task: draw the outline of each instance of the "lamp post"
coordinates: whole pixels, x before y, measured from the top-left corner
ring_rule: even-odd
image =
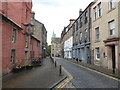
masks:
[[[46,55],[45,51],[46,53],[46,48],[45,47],[43,48],[44,52],[44,58],[46,57],[45,53]]]

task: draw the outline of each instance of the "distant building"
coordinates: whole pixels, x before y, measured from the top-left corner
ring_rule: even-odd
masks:
[[[66,32],[66,28],[65,26],[61,34],[61,57],[64,58],[64,43],[66,40],[64,36]]]
[[[55,33],[53,32],[51,40],[51,56],[53,57],[57,57],[61,56],[61,38],[57,38]]]
[[[73,30],[72,26],[75,20],[74,19],[70,19],[70,24],[66,27],[64,29],[61,36],[62,36],[61,39],[62,37],[62,41],[64,53],[64,58],[67,58],[72,59],[72,55],[73,41]]]
[[[32,15],[31,22],[34,26],[33,27],[34,30],[33,35],[35,37],[39,40],[40,40],[41,44],[40,42],[40,51],[39,49],[40,52],[39,53],[42,58],[45,58],[46,57],[47,49],[47,32],[45,27],[44,24],[35,19],[35,14],[33,11]]]

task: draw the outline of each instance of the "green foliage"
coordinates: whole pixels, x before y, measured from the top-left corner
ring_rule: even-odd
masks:
[[[49,45],[47,49],[48,49],[48,55],[51,55],[51,45]]]

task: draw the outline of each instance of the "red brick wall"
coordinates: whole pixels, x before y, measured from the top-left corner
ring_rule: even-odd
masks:
[[[15,63],[17,64],[18,61],[26,59],[25,58],[25,52],[24,50],[25,46],[25,42],[26,36],[21,33],[21,30],[17,30],[16,35],[16,43],[12,43],[12,32],[13,26],[5,22],[2,22],[2,64],[3,74],[5,74],[11,71],[11,69],[15,66],[12,64],[10,64],[11,50],[13,47],[16,51],[16,57],[15,61],[16,59]],[[40,42],[41,41],[39,41],[34,38],[32,39],[33,41],[32,40],[33,44],[33,51],[35,51],[35,53],[34,58],[36,58],[34,59],[39,58]],[[30,51],[32,51],[32,44],[30,44],[30,36],[29,38],[29,42],[28,42],[29,44],[28,49],[29,47],[28,56],[29,56],[28,58],[30,61]],[[38,45],[37,47],[37,43],[38,41]],[[21,64],[22,65],[25,63]]]
[[[7,25],[4,21],[2,24],[2,64],[3,74],[8,72],[10,71],[6,70],[10,68],[10,58],[11,54],[10,56],[11,52],[12,44],[11,45],[12,39],[12,35],[11,37],[12,33],[12,26],[8,24]]]
[[[17,30],[16,35],[16,43],[12,43],[12,32],[13,26],[8,23],[4,22],[2,22],[2,33],[1,31],[2,35],[2,64],[3,74],[5,74],[9,72],[10,72],[10,70],[15,66],[10,64],[11,50],[13,48],[15,48],[16,52],[16,59],[15,63],[19,64],[18,63],[18,61],[20,62],[22,62],[20,61],[25,59],[25,53],[24,49],[25,47],[26,37],[24,34],[23,36],[24,30],[20,31],[22,30]],[[8,5],[8,18],[9,18],[20,26],[22,26],[23,29],[25,29],[25,27],[22,23],[26,24],[30,23],[31,14],[32,4],[33,3],[27,2],[9,2]],[[5,16],[6,14],[6,2],[2,2],[2,14],[3,12]],[[29,56],[31,47],[27,47],[29,48],[28,56]],[[38,52],[39,49],[34,49],[36,50],[35,52]],[[27,15],[26,13],[27,11]],[[36,54],[37,57],[37,53]],[[22,64],[24,64],[23,62]],[[35,41],[36,43],[36,40]]]
[[[33,49],[35,52],[35,58],[38,58],[39,56],[40,46],[40,42],[34,39],[33,42]],[[38,47],[37,45],[38,42]]]
[[[16,51],[16,59],[15,64],[18,60],[23,59],[24,59],[25,55],[24,49],[25,45],[25,36],[20,32],[22,31],[17,30],[16,35],[16,43],[12,43],[12,32],[13,26],[10,25],[10,24],[3,22],[2,25],[2,63],[3,73],[9,72],[9,69],[13,69],[11,68],[15,65],[11,64],[10,65],[11,50],[13,47]]]
[[[31,14],[32,4],[31,2],[2,2],[2,10],[4,14],[4,15],[8,15],[6,16],[11,19],[16,23],[24,28],[22,23],[30,23]],[[8,9],[6,9],[7,6]]]
[[[35,58],[39,58],[40,56],[40,41],[39,41],[32,37],[32,44],[30,44],[29,43],[29,48],[30,48],[29,52],[30,53],[31,50],[32,52],[32,45],[33,45],[33,51],[35,51],[35,55],[34,56]],[[29,37],[29,41],[30,43],[30,39]],[[29,54],[29,58],[30,58],[30,54]],[[38,42],[38,47],[37,45]]]

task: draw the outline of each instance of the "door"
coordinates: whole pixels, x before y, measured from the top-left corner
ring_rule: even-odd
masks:
[[[86,50],[87,54],[87,58],[86,56],[87,60],[87,63],[91,63],[90,60],[90,50],[88,46],[87,48],[87,52]]]
[[[113,45],[112,48],[112,63],[113,73],[115,73],[115,68],[116,64],[115,59],[115,45]]]

